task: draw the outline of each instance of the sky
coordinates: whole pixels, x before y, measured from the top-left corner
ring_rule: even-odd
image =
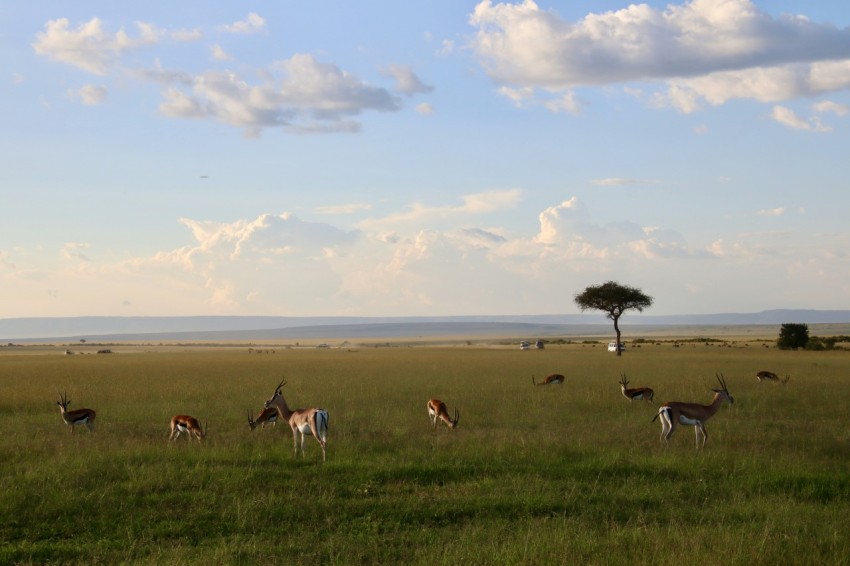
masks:
[[[537,1],[371,1],[135,2],[45,0],[8,3],[0,19],[0,317],[226,315],[333,316],[505,315],[578,313],[573,297],[588,286],[613,281],[639,288],[655,300],[647,315],[749,312],[781,308],[848,309],[850,300],[850,8],[844,2],[768,0],[677,0],[636,4],[605,0]]]

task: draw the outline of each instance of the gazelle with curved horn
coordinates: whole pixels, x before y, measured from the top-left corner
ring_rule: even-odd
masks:
[[[532,376],[532,381],[534,385],[539,386],[549,385],[556,384],[563,384],[565,379],[564,375],[558,374],[551,374],[545,378],[541,383],[537,383],[533,374]]]
[[[269,423],[273,428],[276,424],[279,414],[278,410],[274,407],[270,407],[268,408],[264,408],[263,410],[255,421],[250,410],[248,412],[248,422],[249,426],[252,431],[258,426],[264,428]]]
[[[768,381],[780,383],[785,384],[790,380],[790,375],[786,375],[785,379],[781,380],[778,375],[772,372],[768,371],[759,371],[756,375],[759,382]]]
[[[94,424],[96,417],[96,413],[93,409],[84,408],[68,411],[68,407],[71,402],[66,393],[60,393],[60,400],[56,402],[60,409],[63,420],[70,428],[71,433],[73,434],[75,425],[79,424],[84,425],[92,432],[94,431]]]
[[[187,415],[177,415],[171,418],[170,427],[170,433],[169,440],[173,440],[179,437],[181,433],[187,433],[189,439],[195,437],[198,441],[205,440],[207,433],[207,425],[202,426],[200,422],[194,417]]]
[[[621,378],[620,383],[622,394],[631,401],[636,400],[643,400],[652,403],[654,398],[654,391],[650,388],[646,387],[634,388],[628,388],[629,381],[624,373],[621,373]]]
[[[668,441],[679,424],[695,427],[696,443],[698,449],[701,444],[704,448],[707,438],[707,434],[704,423],[718,412],[724,400],[731,404],[735,401],[729,392],[723,374],[715,374],[721,387],[720,389],[712,389],[714,396],[710,405],[681,402],[667,402],[660,407],[658,413],[652,420],[653,423],[660,416],[662,425],[661,440]],[[700,437],[702,437],[702,442],[700,445]]]
[[[436,428],[438,418],[450,428],[454,428],[458,425],[459,419],[459,412],[456,408],[455,410],[453,419],[449,414],[445,403],[438,399],[430,399],[427,404],[428,413],[434,428]]]
[[[327,411],[317,408],[311,408],[291,410],[288,406],[282,394],[281,388],[287,384],[283,379],[276,388],[273,396],[266,401],[264,407],[267,409],[272,408],[276,409],[282,418],[290,425],[293,435],[294,450],[296,457],[298,453],[298,436],[300,432],[301,455],[304,456],[304,440],[306,436],[314,435],[322,450],[322,459],[326,461],[326,450],[329,415]]]

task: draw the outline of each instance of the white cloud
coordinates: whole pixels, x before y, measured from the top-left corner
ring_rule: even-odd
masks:
[[[409,96],[420,93],[429,93],[434,90],[433,86],[427,85],[423,83],[410,67],[402,65],[390,65],[382,71],[382,75],[395,78],[395,90],[400,93]]]
[[[85,105],[98,105],[103,103],[106,99],[108,95],[107,87],[88,84],[78,89],[69,91],[69,96],[80,100]]]
[[[807,120],[798,116],[790,109],[786,107],[777,105],[773,107],[771,118],[778,123],[793,129],[820,132],[829,132],[833,129],[823,125],[817,116],[811,117]]]
[[[216,44],[211,47],[211,54],[214,60],[219,61],[228,61],[233,59],[220,45]]]
[[[174,41],[184,42],[197,41],[203,38],[203,33],[200,29],[194,28],[196,29],[177,29],[170,32],[170,36]]]
[[[69,260],[77,260],[83,262],[90,262],[90,259],[85,255],[84,251],[90,247],[88,243],[69,243],[64,244],[61,250],[62,257]]]
[[[108,33],[103,28],[103,22],[98,18],[94,18],[72,30],[69,20],[62,18],[48,21],[45,25],[45,31],[36,34],[36,41],[31,45],[36,53],[57,61],[69,64],[96,75],[106,75],[110,67],[124,53],[132,49],[157,42],[160,34],[153,26],[140,22],[136,22],[140,37],[133,39],[122,29],[114,33]]]
[[[592,13],[575,22],[565,20],[554,11],[541,9],[531,0],[514,3],[496,3],[486,0],[479,3],[469,19],[476,32],[470,46],[486,71],[497,84],[512,89],[534,89],[536,95],[548,92],[569,92],[576,87],[647,81],[670,81],[667,93],[657,100],[689,113],[697,109],[702,100],[717,106],[733,98],[752,98],[766,103],[850,88],[850,31],[792,16],[771,17],[748,0],[694,0],[657,9],[645,4],[633,4],[624,9],[602,13]]]
[[[393,226],[406,229],[406,231],[417,230],[425,226],[435,225],[448,220],[486,214],[493,212],[514,208],[521,198],[522,192],[518,189],[507,189],[482,192],[461,196],[462,204],[457,205],[427,206],[421,203],[412,203],[405,212],[391,214],[382,218],[364,220],[357,226],[370,231],[386,231]]]
[[[332,64],[317,62],[312,56],[299,54],[276,64],[265,81],[255,85],[250,84],[233,72],[210,71],[194,77],[190,94],[176,88],[169,89],[159,109],[165,116],[191,118],[211,118],[233,126],[243,128],[251,135],[257,135],[264,127],[277,127],[306,132],[341,131],[357,131],[359,124],[347,119],[368,110],[385,111],[396,111],[400,109],[400,100],[385,89],[373,86]]]
[[[429,103],[420,103],[415,107],[415,111],[420,114],[425,115],[433,115],[436,111],[433,105]]]
[[[831,112],[838,116],[846,116],[850,111],[850,106],[826,100],[815,103],[813,107],[815,111],[822,113]]]
[[[371,204],[365,203],[349,203],[351,204],[335,205],[318,207],[314,210],[318,213],[331,215],[350,214],[371,210],[373,208]]]
[[[772,216],[770,217],[781,216],[786,213],[786,209],[783,207],[776,207],[778,208],[767,209],[763,209],[756,212],[757,215],[762,216]]]
[[[238,21],[231,24],[220,26],[220,30],[225,32],[239,34],[253,34],[262,31],[265,27],[265,19],[254,12],[250,12],[244,20]]]
[[[617,177],[612,177],[608,178],[592,179],[589,183],[600,186],[622,186],[640,184],[645,184],[648,182],[643,180]]]

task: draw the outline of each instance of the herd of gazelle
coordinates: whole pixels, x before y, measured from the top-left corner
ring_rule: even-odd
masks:
[[[328,413],[325,409],[313,408],[291,410],[281,392],[287,382],[283,379],[276,387],[272,396],[265,401],[263,409],[255,421],[251,412],[247,411],[249,428],[253,431],[258,425],[265,429],[266,423],[275,426],[279,417],[288,423],[293,433],[294,454],[298,455],[299,437],[302,457],[304,453],[304,441],[306,436],[314,436],[321,447],[323,462],[326,458],[328,423]],[[668,442],[678,425],[694,426],[697,447],[704,446],[708,437],[704,423],[717,413],[723,402],[734,403],[722,374],[715,374],[721,388],[713,388],[714,396],[711,403],[707,405],[684,402],[668,402],[661,405],[652,422],[660,418],[662,426],[661,439]],[[93,432],[97,412],[87,408],[67,410],[71,402],[66,393],[60,393],[60,398],[57,402],[63,419],[73,434],[75,425],[83,425]],[[171,418],[169,440],[174,440],[184,433],[191,439],[203,440],[206,436],[207,426],[201,424],[197,418],[187,415],[177,415]],[[459,411],[455,408],[453,416],[449,414],[446,404],[438,399],[430,399],[426,406],[432,425],[435,429],[439,419],[450,429],[457,427],[459,420]],[[643,400],[653,403],[654,391],[649,387],[628,388],[629,382],[625,373],[621,373],[620,385],[623,396],[630,400]],[[790,378],[788,374],[782,381],[774,372],[760,370],[756,375],[759,382],[768,381],[786,384]],[[561,374],[551,374],[538,383],[532,375],[532,381],[535,386],[563,384],[565,377]]]

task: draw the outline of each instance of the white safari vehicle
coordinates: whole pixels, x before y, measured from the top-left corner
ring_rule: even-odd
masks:
[[[617,343],[615,342],[610,342],[607,348],[608,352],[617,352]],[[625,349],[625,345],[624,343],[620,343],[620,351],[624,351]]]

